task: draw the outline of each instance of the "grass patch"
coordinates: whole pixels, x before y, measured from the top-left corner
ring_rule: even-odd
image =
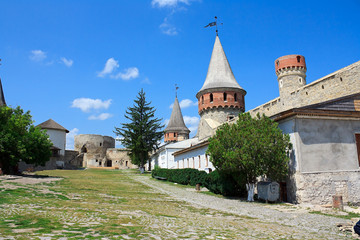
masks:
[[[317,214],[327,216],[339,218],[343,219],[360,218],[360,214],[355,213],[351,212],[347,212],[346,211],[347,215],[334,214],[326,213],[324,213],[320,211],[311,211],[308,213],[313,214]]]

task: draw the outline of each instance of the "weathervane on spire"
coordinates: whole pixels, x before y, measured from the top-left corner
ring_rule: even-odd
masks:
[[[176,83],[175,85],[175,89],[176,99],[177,97],[177,91],[179,88]]]
[[[215,21],[210,23],[203,28],[211,27],[215,26],[216,28],[216,34],[218,37],[218,26],[217,28],[218,24],[221,25],[224,23],[218,23],[217,20],[217,16],[215,16]]]

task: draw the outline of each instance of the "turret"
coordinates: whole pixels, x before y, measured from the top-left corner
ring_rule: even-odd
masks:
[[[276,74],[278,78],[279,90],[281,102],[285,105],[288,101],[288,99],[294,91],[303,86],[306,85],[306,65],[304,56],[298,55],[287,55],[277,59],[275,62],[275,66]]]
[[[186,126],[184,122],[179,103],[177,97],[176,97],[174,102],[173,107],[172,113],[168,124],[165,130],[164,142],[176,142],[181,141],[187,139],[189,139],[189,135],[190,131]]]
[[[246,95],[246,91],[239,85],[235,78],[222,46],[219,38],[217,35],[216,37],[206,78],[202,87],[196,95],[198,102],[198,110],[201,118],[210,118],[220,123],[224,122],[240,113],[245,111],[245,103],[244,96]]]

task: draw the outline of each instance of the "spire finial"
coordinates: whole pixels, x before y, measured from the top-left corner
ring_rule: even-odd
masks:
[[[177,99],[177,91],[179,88],[177,84],[175,84],[175,93]]]
[[[217,20],[217,16],[213,17],[215,18],[215,21],[210,23],[203,28],[216,26],[216,36],[218,36],[218,24],[222,25],[224,23],[218,23]]]

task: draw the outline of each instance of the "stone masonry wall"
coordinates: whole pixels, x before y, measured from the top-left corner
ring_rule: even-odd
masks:
[[[360,170],[356,171],[343,171],[339,172],[319,173],[308,173],[304,174],[296,173],[293,177],[294,183],[296,183],[296,203],[309,203],[321,205],[332,204],[332,196],[337,195],[342,195],[344,204],[351,203],[360,203]],[[291,186],[294,187],[294,184]]]
[[[357,62],[339,70],[324,77],[311,83],[297,89],[289,94],[287,98],[281,98],[279,97],[255,108],[249,111],[252,116],[256,115],[258,113],[270,116],[274,115],[280,112],[285,111],[291,108],[296,108],[314,104],[338,98],[360,92],[360,61]],[[289,103],[283,106],[282,103]]]

